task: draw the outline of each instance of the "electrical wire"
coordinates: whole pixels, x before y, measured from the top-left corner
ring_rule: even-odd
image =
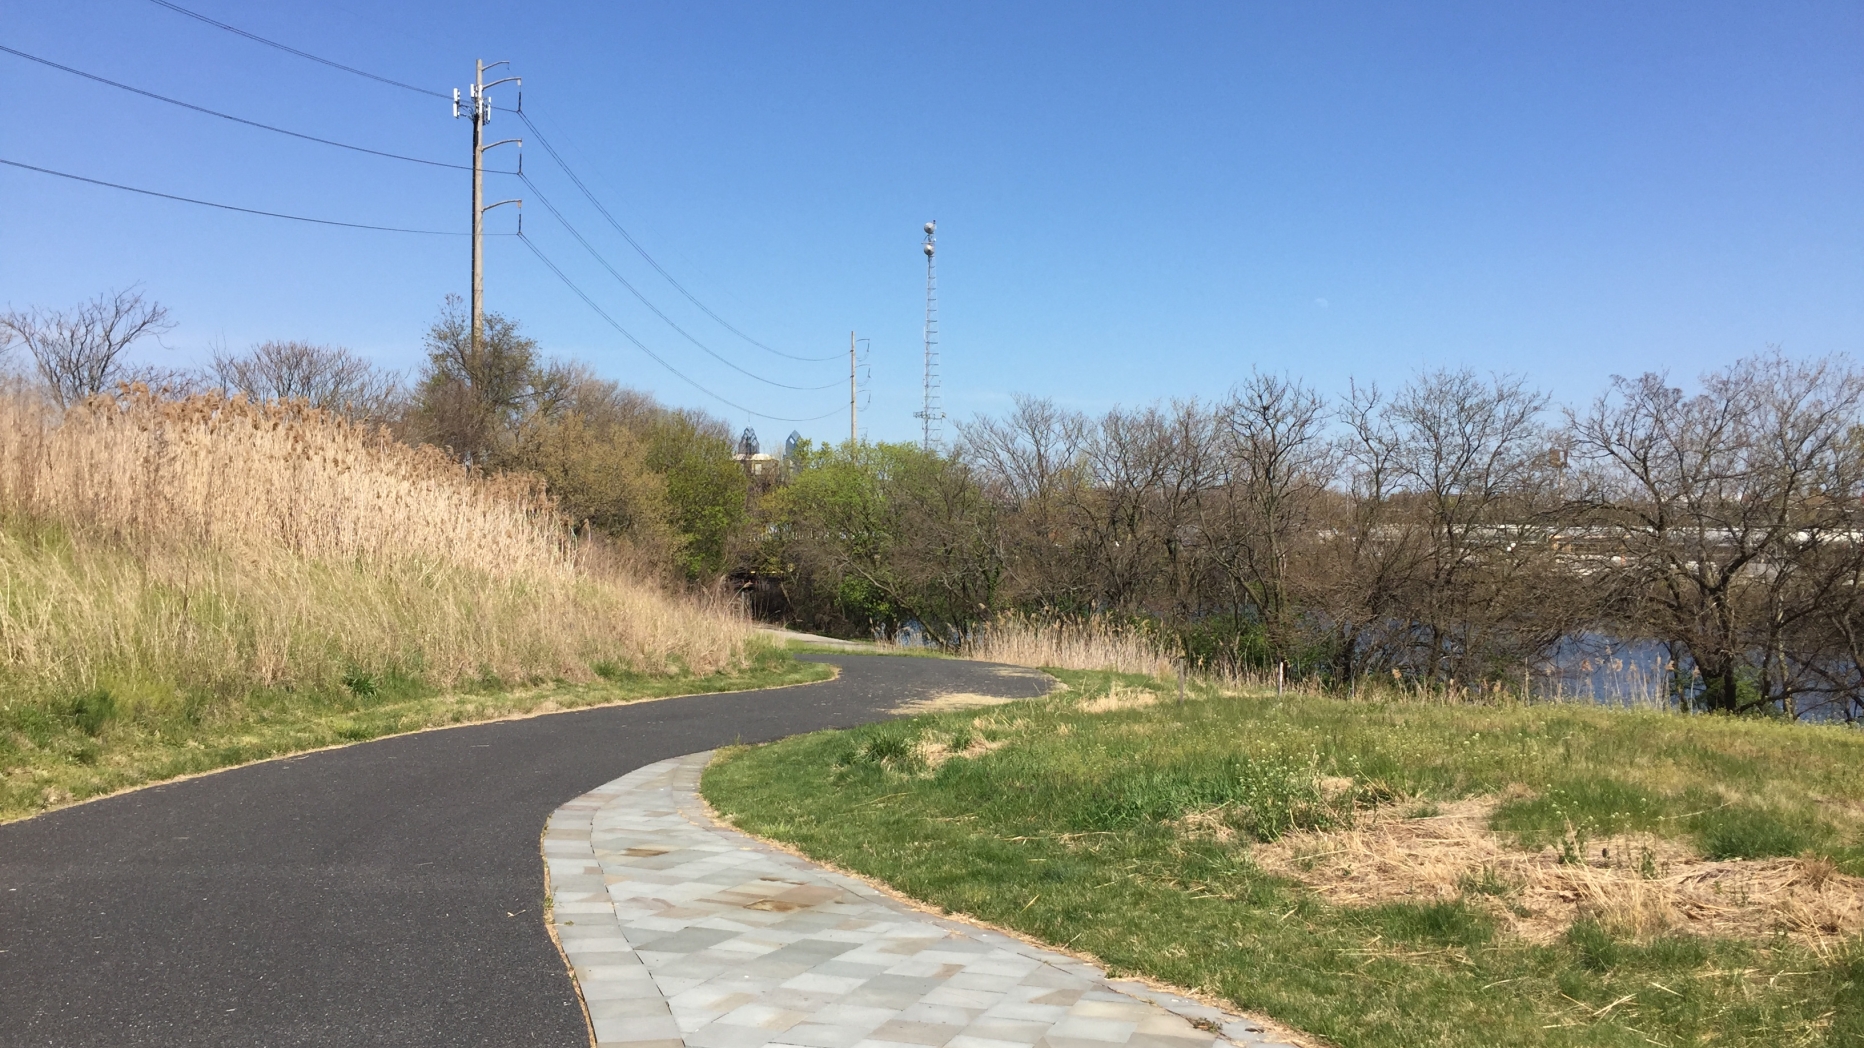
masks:
[[[807,362],[837,359],[838,354],[812,358],[777,350],[745,334],[716,313],[685,288],[628,233],[575,174],[522,109],[521,97],[516,113],[563,170],[604,217],[647,262],[692,303],[733,334],[759,348],[785,358]],[[449,95],[364,71],[258,35],[165,0],[149,0],[163,8],[264,45],[364,78],[432,97],[447,99]],[[703,387],[666,362],[618,324],[543,254],[529,238],[520,233],[515,234],[560,280],[639,349],[681,379],[707,395],[738,410],[773,421],[806,422],[828,417],[837,411],[809,418],[788,418],[765,414],[735,403]],[[412,233],[435,233],[439,232],[338,222],[255,210],[138,189],[0,159],[0,163],[133,192],[229,210],[321,224]]]
[[[781,357],[804,362],[816,362],[838,359],[839,353],[816,357],[793,354],[769,346],[749,336],[731,324],[691,293],[649,254],[615,218],[567,163],[536,125],[523,110],[521,95],[519,107],[513,112],[531,131],[538,142],[577,188],[639,255],[688,300],[728,331],[752,345]]]
[[[151,2],[174,12],[251,40],[324,65],[382,83],[437,98],[450,99],[449,95],[388,78],[330,60],[257,35],[180,6],[167,0],[151,0]]]
[[[470,236],[468,232],[443,231],[394,227],[316,218],[242,207],[160,192],[106,181],[0,158],[0,164],[81,182],[164,199],[242,213],[315,224],[357,229],[425,235]]]
[[[393,153],[327,139],[228,114],[105,78],[0,44],[0,51],[33,62],[96,82],[169,104],[237,123],[316,143],[377,156],[431,166],[470,171],[472,165],[452,163]],[[492,172],[509,175],[515,172]]]
[[[715,351],[688,332],[650,301],[607,260],[568,220],[548,199],[528,176],[520,173],[519,177],[532,192],[534,196],[610,275],[625,288],[640,302],[676,332],[717,361],[757,381],[780,388],[802,391],[816,391],[838,386],[839,380],[815,386],[799,386],[768,379],[744,368]]]
[[[838,358],[838,354],[815,357],[789,353],[770,346],[744,333],[696,297],[649,254],[600,202],[523,111],[521,102],[514,112],[533,133],[558,165],[591,203],[643,259],[695,306],[732,334],[756,347],[781,357],[804,362],[819,362]],[[449,95],[375,74],[325,58],[239,28],[166,0],[149,0],[163,8],[245,38],[320,64],[382,83],[432,97],[447,99]]]
[[[781,417],[763,413],[730,400],[710,390],[685,374],[650,349],[604,310],[539,249],[528,236],[519,232],[517,236],[549,270],[599,316],[637,348],[667,371],[706,395],[732,408],[763,419],[784,422],[807,422],[816,421],[840,413],[838,408],[817,416],[802,418]]]

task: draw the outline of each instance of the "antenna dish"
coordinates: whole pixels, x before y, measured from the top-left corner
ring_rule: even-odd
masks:
[[[924,226],[924,231],[928,234],[934,233],[936,228],[936,223],[933,221],[927,221]]]

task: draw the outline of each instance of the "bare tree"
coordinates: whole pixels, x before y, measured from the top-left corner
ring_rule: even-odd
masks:
[[[1413,526],[1404,501],[1398,434],[1382,421],[1389,405],[1375,386],[1363,386],[1351,385],[1340,411],[1348,431],[1339,441],[1345,487],[1322,501],[1321,527],[1316,538],[1319,559],[1326,567],[1313,580],[1316,606],[1330,626],[1335,678],[1349,682],[1371,670],[1398,669],[1407,659],[1411,630],[1404,601],[1416,588],[1428,544],[1424,531]]]
[[[464,302],[456,295],[447,296],[440,318],[431,326],[425,341],[428,357],[416,384],[416,401],[410,418],[416,438],[441,445],[481,463],[494,463],[511,448],[527,418],[549,412],[572,396],[575,386],[587,376],[574,367],[542,359],[537,342],[520,332],[518,322],[495,312],[485,314],[482,335],[475,342]]]
[[[1702,392],[1690,397],[1657,374],[1613,381],[1612,389],[1572,422],[1577,450],[1589,467],[1586,498],[1593,515],[1593,560],[1608,565],[1629,599],[1620,628],[1664,641],[1689,665],[1700,684],[1683,686],[1684,696],[1709,709],[1733,712],[1775,702],[1792,713],[1799,695],[1824,690],[1857,695],[1856,638],[1864,621],[1857,581],[1864,577],[1864,516],[1857,507],[1864,496],[1864,373],[1832,359],[1795,363],[1776,353],[1743,361],[1702,378]]]
[[[1000,420],[982,416],[960,426],[960,451],[986,495],[997,507],[1004,552],[1007,597],[1050,614],[1081,614],[1091,609],[1095,588],[1077,555],[1075,522],[1068,510],[1088,480],[1081,453],[1089,423],[1082,415],[1060,409],[1050,400],[1018,395],[1008,416]]]
[[[1231,588],[1234,602],[1249,605],[1260,620],[1273,658],[1288,659],[1295,642],[1299,597],[1293,590],[1300,575],[1297,560],[1314,545],[1312,538],[1317,510],[1336,474],[1338,456],[1327,431],[1331,415],[1323,398],[1296,379],[1254,372],[1217,411],[1224,456],[1228,459],[1227,482],[1216,490],[1204,530],[1215,561]]]
[[[399,375],[377,369],[370,361],[340,347],[321,346],[301,341],[270,341],[258,344],[244,354],[214,353],[210,368],[213,378],[227,394],[242,394],[254,401],[303,400],[312,406],[360,421],[385,422],[395,414],[402,396]]]
[[[1199,575],[1194,560],[1203,543],[1197,529],[1197,503],[1205,491],[1220,480],[1212,419],[1208,410],[1192,401],[1140,409],[1111,411],[1086,428],[1080,451],[1086,482],[1063,491],[1064,505],[1074,523],[1076,548],[1095,583],[1094,604],[1097,609],[1124,612],[1151,610],[1162,613],[1181,610],[1194,600]]]
[[[134,378],[123,357],[133,344],[145,336],[156,335],[171,328],[165,306],[145,300],[139,289],[131,288],[102,294],[95,299],[62,312],[36,308],[28,312],[10,311],[0,317],[0,327],[26,346],[53,398],[62,406],[69,406],[106,390],[125,379]]]
[[[1515,378],[1499,375],[1486,381],[1466,370],[1426,372],[1407,383],[1390,402],[1361,391],[1348,401],[1348,455],[1357,472],[1350,541],[1356,570],[1341,578],[1369,641],[1378,636],[1380,659],[1429,681],[1481,679],[1540,656],[1570,632],[1584,613],[1563,587],[1573,577],[1557,567],[1552,521],[1544,505],[1546,450],[1554,439],[1537,420],[1549,398]]]

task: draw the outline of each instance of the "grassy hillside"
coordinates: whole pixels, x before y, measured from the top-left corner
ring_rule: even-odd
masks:
[[[1488,707],[1273,696],[1195,685],[1185,705],[1157,678],[1057,670],[1071,689],[1041,700],[811,736],[729,753],[704,778],[705,796],[741,826],[893,885],[911,896],[1095,956],[1114,968],[1194,988],[1352,1048],[1415,1046],[1864,1045],[1864,736],[1850,729],[1561,705]]]
[[[318,412],[205,397],[170,403],[145,396],[99,399],[61,415],[27,394],[0,399],[0,819],[131,783],[348,738],[534,708],[786,680],[821,672],[752,650],[749,625],[724,609],[668,594],[569,533],[535,488],[519,479],[478,477],[431,449],[414,449]]]

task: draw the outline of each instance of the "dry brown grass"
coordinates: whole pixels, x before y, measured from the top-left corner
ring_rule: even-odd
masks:
[[[915,715],[950,711],[1004,704],[1018,700],[1011,698],[964,692],[949,692],[925,698],[916,699],[891,708],[890,712],[908,715]]]
[[[1081,713],[1104,713],[1120,710],[1142,708],[1154,705],[1158,700],[1157,693],[1141,688],[1131,688],[1117,682],[1111,685],[1107,693],[1078,703],[1075,708]]]
[[[709,672],[739,661],[751,631],[742,618],[619,574],[572,536],[531,481],[470,473],[434,449],[413,449],[373,431],[297,405],[257,405],[210,396],[168,402],[136,389],[59,413],[25,391],[0,396],[0,631],[5,687],[14,696],[59,695],[105,686],[123,700],[160,705],[182,692],[234,693],[244,687],[326,685],[353,673],[402,673],[444,687],[475,678],[588,680],[601,660],[642,672]]]
[[[959,651],[960,657],[1040,668],[1119,672],[1169,680],[1176,676],[1181,659],[1168,639],[1143,626],[1115,624],[1104,618],[1049,620],[1014,614],[1005,615],[978,629]],[[1529,699],[1535,702],[1565,702],[1649,709],[1667,709],[1667,679],[1652,668],[1615,659],[1582,659],[1577,668],[1584,687],[1570,687],[1565,677],[1549,674],[1532,681]],[[1361,701],[1456,705],[1513,705],[1523,700],[1522,685],[1494,680],[1474,682],[1415,680],[1395,674],[1390,678],[1372,674],[1354,681],[1347,696]],[[1279,674],[1271,667],[1215,669],[1198,667],[1190,676],[1227,697],[1254,696],[1269,691],[1298,696],[1339,695],[1339,690],[1315,675]],[[1593,669],[1610,670],[1610,685],[1602,690],[1593,676]]]
[[[355,558],[420,559],[497,574],[573,574],[573,543],[535,483],[526,478],[476,476],[434,448],[403,446],[381,430],[356,425],[296,403],[256,405],[211,395],[167,402],[139,388],[115,397],[97,397],[61,415],[29,392],[17,391],[0,401],[0,505],[13,514],[82,524],[129,540],[138,550],[170,542],[268,555],[280,550],[327,562]]]
[[[1160,647],[1156,637],[1144,631],[1112,625],[1102,620],[1047,622],[1011,616],[1003,618],[977,630],[961,651],[967,658],[1039,668],[1047,667],[1082,670],[1103,670],[1166,678],[1176,672],[1176,661]]]
[[[980,735],[973,735],[959,748],[953,748],[949,742],[924,738],[917,743],[915,749],[927,772],[934,773],[942,765],[954,757],[977,758],[1008,745],[1008,740],[989,740]]]
[[[1398,901],[1479,900],[1512,932],[1533,942],[1557,940],[1576,921],[1589,918],[1618,933],[1641,938],[1675,930],[1764,940],[1780,933],[1820,949],[1864,930],[1864,879],[1841,874],[1824,858],[1706,861],[1681,842],[1644,833],[1588,842],[1581,862],[1565,861],[1557,848],[1525,852],[1488,827],[1501,798],[1491,796],[1448,803],[1429,816],[1408,818],[1401,805],[1360,814],[1351,828],[1324,832],[1298,832],[1253,848],[1252,856],[1263,869],[1298,880],[1332,902],[1351,907]],[[1185,832],[1211,835],[1215,823],[1185,819]]]

